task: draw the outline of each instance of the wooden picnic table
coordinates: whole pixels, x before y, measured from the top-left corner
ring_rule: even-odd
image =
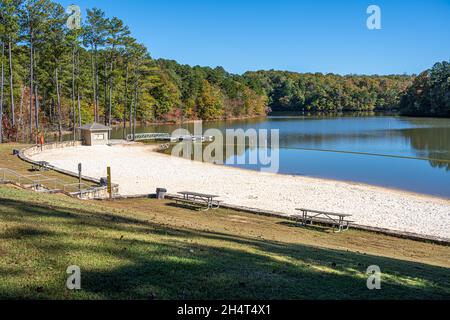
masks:
[[[309,221],[311,226],[315,220],[319,222],[325,222],[333,224],[333,226],[337,226],[338,230],[337,232],[340,232],[344,230],[348,230],[351,222],[345,219],[353,215],[349,214],[335,213],[315,210],[300,208],[297,209],[297,211],[301,211],[302,215],[300,217],[303,225],[307,227],[307,222]],[[324,219],[320,217],[326,217]]]
[[[215,199],[219,197],[218,195],[207,194],[195,192],[187,191],[182,191],[177,193],[183,195],[183,199],[176,199],[176,203],[181,203],[199,206],[205,207],[203,211],[206,211],[210,209],[218,209],[220,206],[221,201]]]

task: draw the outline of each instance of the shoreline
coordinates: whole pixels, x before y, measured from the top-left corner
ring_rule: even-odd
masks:
[[[448,197],[437,195],[416,192],[399,188],[373,184],[342,179],[336,179],[320,177],[309,175],[290,174],[281,172],[279,173],[270,173],[276,175],[280,175],[288,177],[302,177],[310,179],[315,179],[320,180],[338,182],[336,183],[342,182],[351,185],[355,185],[369,188],[374,187],[372,188],[382,189],[386,191],[393,191],[397,193],[420,197],[427,199],[431,198],[437,200],[441,200],[445,202],[450,202],[450,196]],[[201,162],[194,160],[184,159],[190,161],[198,162],[207,165],[218,166],[222,166],[226,168],[230,168],[236,170],[242,170],[246,172],[255,172],[257,173],[261,171],[238,167],[228,166],[224,164],[223,165],[215,164],[207,162]],[[172,156],[159,150],[155,147],[152,151],[170,158]],[[412,158],[405,157],[405,159],[418,160],[427,161],[430,159]],[[149,143],[145,146],[151,146]],[[338,152],[336,151],[330,151],[333,152]]]
[[[119,184],[120,195],[128,196],[153,193],[157,187],[165,187],[172,194],[182,190],[188,190],[219,194],[226,204],[278,212],[285,216],[296,215],[295,208],[302,207],[325,211],[351,213],[355,224],[445,238],[450,238],[450,200],[406,191],[353,182],[348,182],[304,176],[268,173],[193,161],[164,154],[155,151],[155,145],[132,144],[126,145],[69,148],[46,151],[33,157],[33,159],[47,161],[60,168],[74,171],[78,162],[83,162],[84,174],[100,178],[105,175],[106,165],[112,166],[113,182]]]
[[[215,119],[208,120],[200,119],[189,119],[182,121],[137,121],[137,127],[143,126],[154,125],[171,125],[188,124],[193,123],[198,121],[202,121],[204,123],[223,121],[223,122],[232,121],[249,120],[261,118],[261,119],[269,117],[271,115],[267,114],[265,115],[259,115],[243,117],[235,117]],[[117,121],[114,123],[110,126],[114,129],[123,129],[123,122]],[[130,122],[127,119],[126,124],[128,130],[129,128]]]

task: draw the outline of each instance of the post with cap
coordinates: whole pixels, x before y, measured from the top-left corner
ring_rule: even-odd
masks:
[[[112,184],[111,180],[112,182],[111,175],[111,168],[109,167],[107,167],[107,184],[109,196],[109,197],[111,200],[113,196],[112,193]]]
[[[78,165],[79,184],[79,191],[81,191],[82,177],[82,165],[80,162]]]

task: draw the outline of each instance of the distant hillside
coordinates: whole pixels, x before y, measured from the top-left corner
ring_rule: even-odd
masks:
[[[380,111],[397,109],[402,92],[412,83],[413,77],[400,75],[382,76],[360,76],[354,75],[342,76],[333,74],[309,73],[305,74],[283,71],[272,71],[247,72],[244,76],[251,88],[268,96],[270,108],[274,111],[318,111],[322,112],[337,111]]]

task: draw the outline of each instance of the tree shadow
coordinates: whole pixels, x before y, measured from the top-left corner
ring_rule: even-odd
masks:
[[[95,212],[87,210],[58,207],[48,207],[17,200],[1,199],[3,209],[0,213],[5,221],[17,221],[21,219],[30,222],[37,217],[51,217],[57,220],[44,223],[45,231],[52,224],[76,227],[80,242],[68,241],[53,242],[55,238],[76,237],[58,229],[48,232],[32,228],[26,230],[14,229],[13,236],[1,238],[16,240],[25,237],[41,239],[33,245],[55,264],[51,266],[58,270],[56,278],[49,280],[47,286],[38,292],[32,291],[28,287],[9,289],[0,287],[0,298],[33,298],[50,299],[57,298],[80,299],[90,298],[113,299],[450,299],[449,269],[416,262],[297,244],[286,243],[218,232],[163,226],[149,221],[124,217],[110,212]],[[74,257],[70,262],[79,265],[82,271],[82,291],[70,292],[64,289],[65,269],[68,265],[67,253]],[[366,289],[367,266],[378,265],[382,271],[382,290],[374,291]],[[6,270],[0,269],[3,278],[20,274],[21,265],[16,265]],[[103,264],[95,265],[92,260],[107,261]],[[92,240],[91,230],[98,230]]]
[[[12,239],[21,240],[26,238],[47,237],[54,235],[54,233],[49,231],[46,231],[32,227],[14,227],[16,228],[11,228],[6,230],[5,232],[0,234],[0,239],[6,240],[8,239]]]
[[[189,210],[195,212],[201,212],[203,211],[205,207],[203,207],[192,205],[187,204],[175,203],[170,202],[170,203],[165,204],[167,207],[180,208]]]
[[[323,233],[333,233],[333,229],[331,227],[327,227],[318,225],[312,225],[308,224],[306,227],[307,227],[309,231],[313,231]],[[300,222],[288,221],[280,221],[282,222],[277,222],[277,224],[289,227],[296,228],[305,228],[305,226]]]

